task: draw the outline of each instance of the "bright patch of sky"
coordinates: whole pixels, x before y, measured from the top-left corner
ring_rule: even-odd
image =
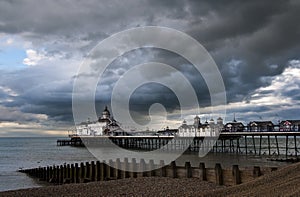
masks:
[[[10,37],[4,36],[0,36],[0,70],[12,70],[24,68],[25,66],[23,63],[24,58],[26,58],[26,52],[22,45],[24,43],[17,39]]]
[[[26,67],[25,66],[23,63],[23,59],[26,58],[26,52],[22,49],[12,48],[8,48],[2,49],[1,47],[0,52],[0,69],[3,70],[3,69],[7,70],[11,70],[18,69]]]

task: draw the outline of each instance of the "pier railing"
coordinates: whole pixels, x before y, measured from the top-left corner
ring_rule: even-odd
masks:
[[[133,158],[129,164],[127,157],[122,162],[119,158],[114,161],[110,160],[107,162],[94,161],[82,163],[68,164],[53,166],[41,167],[30,169],[23,169],[19,171],[27,174],[32,177],[37,178],[41,181],[49,182],[55,184],[80,183],[99,181],[122,179],[126,178],[149,177],[157,176],[158,177],[183,178],[198,178],[199,181],[206,181],[213,182],[219,185],[235,185],[250,181],[260,176],[271,172],[278,169],[275,167],[268,167],[260,168],[258,165],[251,168],[242,168],[240,169],[238,165],[233,165],[231,169],[221,167],[221,164],[217,163],[214,168],[207,168],[204,163],[201,163],[197,166],[191,166],[190,162],[186,162],[184,166],[177,166],[175,160],[168,165],[165,165],[162,159],[159,164],[154,164],[153,160],[149,160],[147,164],[142,158],[138,164],[134,158]]]

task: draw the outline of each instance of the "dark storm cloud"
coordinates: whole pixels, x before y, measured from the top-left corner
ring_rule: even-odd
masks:
[[[188,32],[195,37],[206,46],[213,56],[220,68],[226,85],[229,101],[239,100],[238,95],[246,96],[250,92],[256,88],[267,85],[267,84],[259,79],[264,76],[273,76],[281,73],[289,60],[299,58],[299,40],[300,27],[297,23],[299,16],[300,4],[295,1],[232,1],[217,5],[214,1],[209,1],[212,3],[204,6],[209,9],[211,14],[202,16],[207,19],[193,22],[192,27]],[[228,62],[232,59],[241,60],[240,66],[236,68],[237,76],[232,76],[229,72]],[[194,15],[197,16],[197,6],[192,6]],[[279,66],[275,69],[271,67],[272,63]],[[197,5],[204,5],[200,1]]]
[[[80,59],[101,40],[116,32],[132,27],[150,25],[161,25],[177,29],[188,33],[204,45],[216,61],[224,80],[229,103],[243,100],[257,88],[269,85],[270,80],[263,80],[273,76],[281,74],[291,59],[299,59],[300,41],[300,26],[298,22],[300,15],[300,3],[296,1],[287,1],[283,0],[275,1],[266,0],[240,1],[117,1],[47,1],[39,2],[32,0],[17,1],[12,0],[0,1],[0,32],[10,35],[19,35],[36,47],[44,49],[47,57],[59,57],[65,60],[76,58]],[[34,68],[30,67],[23,70],[9,73],[1,73],[0,85],[5,85],[16,91],[20,95],[9,102],[2,104],[8,107],[17,107],[23,112],[29,113],[46,114],[54,120],[70,120],[72,84],[73,80],[78,77],[75,73],[65,74],[70,71],[62,69],[66,65],[66,61],[58,65]],[[100,95],[95,99],[101,108],[110,101],[110,96],[105,95],[110,93],[114,83],[130,66],[150,61],[156,61],[172,65],[183,73],[191,82],[196,91],[203,106],[209,105],[209,97],[207,93],[207,88],[201,77],[189,63],[176,55],[164,51],[150,50],[145,50],[141,52],[132,52],[116,60],[105,73],[102,83],[103,87],[99,87]],[[161,103],[174,103],[175,110],[177,106],[176,100],[169,91],[159,95],[159,86],[146,89],[140,89],[132,98],[149,104],[153,102],[153,96]],[[286,92],[286,96],[298,98],[296,91]],[[0,100],[11,97],[0,91]],[[83,73],[81,77],[87,77],[93,73]],[[265,108],[254,108],[259,111],[270,110]],[[150,90],[155,94],[151,97],[147,96]],[[138,107],[133,109],[139,111]]]

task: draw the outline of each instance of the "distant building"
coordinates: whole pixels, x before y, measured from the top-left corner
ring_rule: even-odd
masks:
[[[184,120],[182,124],[178,129],[178,131],[177,136],[182,137],[200,137],[213,136],[217,136],[222,129],[224,125],[223,124],[223,119],[220,117],[218,118],[216,124],[215,121],[212,119],[208,122],[201,123],[200,117],[198,116],[197,115],[194,119],[194,123],[192,125],[188,125],[185,120]]]
[[[284,120],[286,121],[281,121],[279,125],[280,129],[280,131],[300,131],[300,120]]]
[[[110,113],[107,107],[108,106],[106,106],[102,113],[102,117],[99,117],[98,121],[91,121],[89,120],[85,122],[83,122],[78,125],[76,125],[76,135],[81,136],[93,136],[112,135],[127,135],[127,133],[122,130],[114,118],[110,116]]]
[[[178,130],[179,129],[170,129],[167,125],[166,129],[157,131],[156,134],[158,135],[173,136],[177,134]]]
[[[227,132],[240,132],[244,131],[244,126],[242,122],[240,122],[236,121],[235,117],[234,120],[231,122],[229,122],[224,125],[224,130],[222,131]]]
[[[274,131],[274,124],[270,121],[251,121],[248,125],[248,131],[253,132],[261,132]]]

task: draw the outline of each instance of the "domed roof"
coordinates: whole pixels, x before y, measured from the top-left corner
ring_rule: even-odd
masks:
[[[104,115],[110,115],[110,113],[106,105],[105,108],[102,113]]]
[[[194,119],[197,120],[195,119],[200,120],[200,118],[197,114]]]

